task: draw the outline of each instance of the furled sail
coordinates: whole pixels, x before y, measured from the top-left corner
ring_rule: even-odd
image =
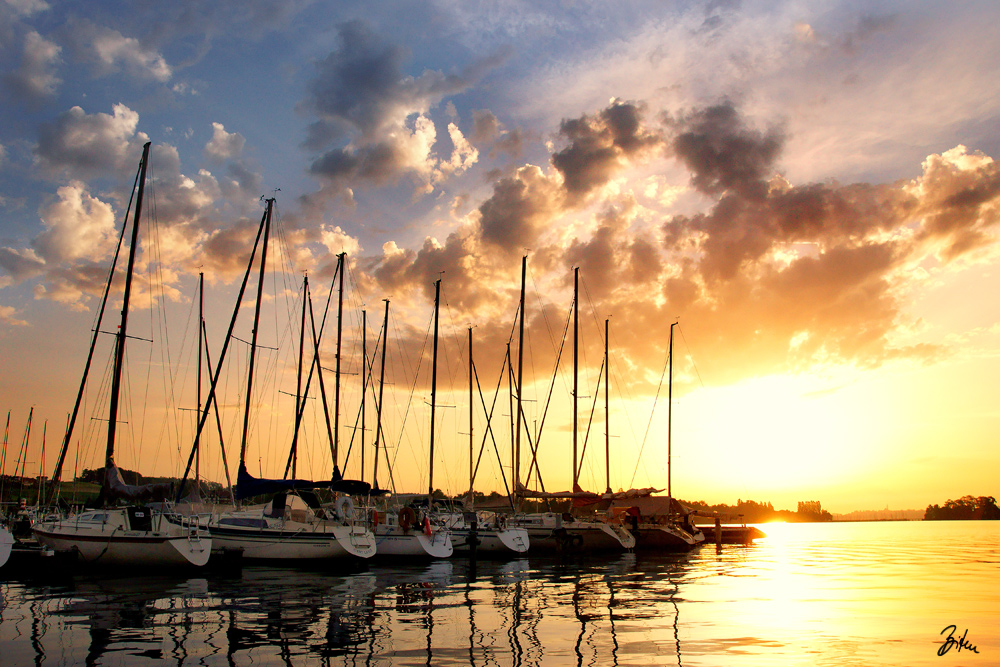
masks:
[[[105,468],[103,493],[106,501],[117,500],[124,500],[128,502],[145,502],[166,500],[171,498],[174,491],[173,483],[159,483],[140,485],[131,485],[126,483],[119,469],[113,460],[109,458],[108,464]]]
[[[318,481],[295,479],[276,479],[256,478],[250,475],[244,464],[241,464],[237,475],[237,482],[234,492],[236,499],[240,500],[258,495],[296,490],[311,490],[323,488],[329,488],[334,491],[353,494],[363,494],[369,492],[370,484],[357,480],[346,480],[342,479],[339,471],[335,469],[333,479],[326,481]]]

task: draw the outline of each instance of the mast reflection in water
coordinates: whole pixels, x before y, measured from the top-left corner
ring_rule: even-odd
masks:
[[[708,547],[681,555],[622,554],[611,558],[522,558],[506,561],[447,560],[408,565],[372,563],[363,571],[346,574],[247,565],[230,573],[198,571],[195,576],[119,576],[80,573],[62,578],[18,579],[0,570],[0,661],[4,665],[577,665],[767,665],[808,663],[816,665],[940,665],[941,629],[954,623],[979,653],[961,652],[973,664],[993,664],[1000,656],[994,579],[1000,560],[1000,522],[833,524],[768,527],[769,538],[753,546]]]

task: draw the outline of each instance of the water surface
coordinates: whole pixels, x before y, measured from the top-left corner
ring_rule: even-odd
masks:
[[[32,579],[4,579],[0,585],[0,662],[5,665],[653,665],[1000,665],[1000,522],[888,522],[884,523],[770,524],[761,527],[770,536],[750,547],[709,545],[684,556],[628,554],[599,558],[528,558],[471,563],[459,560],[393,565],[374,563],[360,571],[346,572],[247,567],[230,572],[205,571],[181,576],[116,576],[81,573]],[[952,624],[979,653],[953,648],[941,657],[942,630]]]

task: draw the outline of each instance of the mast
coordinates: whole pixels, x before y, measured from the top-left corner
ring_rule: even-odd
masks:
[[[3,482],[6,477],[5,472],[4,474],[6,458],[11,411],[9,409],[7,417],[2,447],[2,453],[0,453],[0,497],[3,497],[4,484]]]
[[[241,443],[240,460],[241,467],[245,467],[245,459],[247,444],[254,371],[254,366],[261,305],[265,274],[268,241],[274,198],[266,199],[267,206],[265,217],[264,233],[258,284],[258,288],[252,334],[246,397],[246,405],[244,417]]]
[[[18,495],[21,495],[23,487],[23,479],[25,474],[25,470],[28,444],[30,443],[30,435],[33,416],[33,411],[34,405],[29,409],[29,415],[24,436],[15,467],[15,472],[18,477]],[[20,468],[20,473],[18,474],[18,468]]]
[[[271,198],[267,209],[262,216],[246,270],[237,296],[236,303],[219,357],[218,364],[213,371],[208,349],[206,344],[206,358],[212,378],[204,410],[199,417],[195,440],[197,442],[206,424],[210,411],[209,406],[214,404],[216,415],[217,426],[219,424],[218,405],[216,398],[216,391],[223,366],[239,313],[239,307],[242,302],[252,269],[252,263],[266,226],[269,230]],[[178,488],[176,502],[180,502],[187,478],[195,458],[196,448],[193,446]],[[244,455],[245,449],[245,444],[241,451],[240,464],[241,468],[245,467]],[[223,446],[221,436],[223,431],[219,425],[220,441],[220,446]],[[223,460],[225,463],[225,454],[223,449]],[[229,479],[228,466],[227,468],[227,480]]]
[[[474,483],[474,465],[473,461],[474,455],[473,416],[473,359],[472,336],[472,328],[471,325],[468,329],[469,357],[469,471],[470,487],[469,492],[470,508],[474,497],[473,489]]]
[[[521,286],[519,306],[519,337],[518,352],[516,416],[516,435],[514,453],[514,462],[513,477],[515,494],[520,483],[521,420],[522,416],[523,345],[524,339],[524,319],[526,275],[526,264],[527,256],[522,256]]]
[[[110,399],[108,433],[105,468],[113,464],[113,460],[120,394],[121,375],[124,359],[129,304],[134,266],[138,243],[138,235],[147,169],[150,141],[144,145],[141,162],[139,182],[127,268],[120,325],[117,334],[114,367]]]
[[[364,479],[365,457],[365,403],[367,387],[368,371],[367,344],[367,323],[366,310],[362,309],[362,314],[362,383],[361,406],[361,431],[360,440],[361,462],[361,473],[359,477],[362,481]]]
[[[334,418],[334,475],[337,475],[337,465],[339,454],[339,408],[341,373],[341,357],[343,308],[344,283],[345,261],[346,252],[342,252],[338,256],[339,286],[338,309],[335,377]]]
[[[578,487],[578,409],[577,405],[578,395],[578,301],[578,287],[579,269],[577,266],[574,270],[573,328],[573,338],[574,342],[573,353],[573,368],[572,437],[573,452],[572,485],[572,492],[576,491]]]
[[[199,325],[197,378],[197,400],[198,410],[197,414],[200,416],[202,404],[202,362],[204,343],[204,338],[203,333],[205,324],[203,312],[204,272],[199,272]],[[200,495],[200,434],[196,438],[195,447],[196,451],[195,470],[195,483]]]
[[[302,300],[302,309],[300,329],[300,344],[297,375],[296,404],[296,432],[293,437],[293,441],[297,446],[298,429],[300,425],[299,415],[302,415],[304,399],[302,395],[302,376],[304,357],[304,348],[308,287],[308,277],[307,273],[304,277]],[[291,479],[296,479],[297,457],[297,447],[292,447]]]
[[[382,433],[381,420],[383,400],[385,367],[388,332],[388,322],[389,300],[384,298],[385,306],[385,311],[382,341],[383,345],[382,350],[380,375],[379,392],[377,404],[377,422],[375,444],[375,458],[373,472],[373,490],[378,490],[377,477],[379,444]]]
[[[609,319],[605,320],[605,370],[606,374],[605,383],[606,440],[606,485],[607,493],[611,493],[610,474],[610,421],[609,398],[610,373],[609,358]]]
[[[676,321],[670,325],[669,347],[668,354],[668,425],[667,434],[668,456],[667,464],[668,470],[668,515],[672,514],[672,498],[671,475],[671,446],[672,424],[672,377],[673,355],[673,337],[674,327],[678,325]]]
[[[39,465],[39,471],[40,489],[38,494],[36,497],[36,506],[40,506],[44,495],[44,485],[43,470],[45,454],[45,447],[47,428],[47,419],[43,423],[43,432],[41,450],[41,455]]]
[[[435,432],[435,418],[437,375],[438,342],[439,326],[439,303],[441,278],[435,282],[435,291],[433,337],[432,369],[431,402],[430,445],[428,488],[428,512],[432,510],[433,490],[433,479]]]

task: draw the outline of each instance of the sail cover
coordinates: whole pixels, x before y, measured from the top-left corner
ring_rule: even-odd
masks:
[[[113,460],[109,457],[105,470],[103,493],[105,500],[124,500],[130,502],[138,502],[159,501],[171,498],[173,494],[173,483],[161,483],[141,485],[130,485],[126,483],[119,469]]]
[[[318,481],[295,479],[274,479],[256,478],[250,475],[244,464],[240,464],[237,477],[237,483],[234,490],[235,499],[240,500],[258,495],[296,490],[312,490],[322,488],[329,488],[333,490],[348,493],[366,493],[370,487],[367,483],[356,480],[346,480],[342,479],[338,469],[334,471],[333,479],[326,481]]]

